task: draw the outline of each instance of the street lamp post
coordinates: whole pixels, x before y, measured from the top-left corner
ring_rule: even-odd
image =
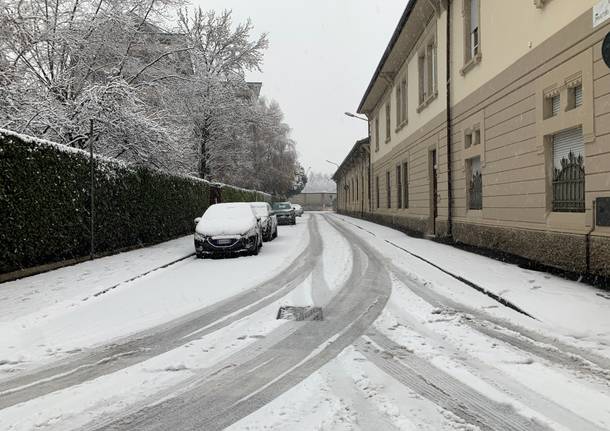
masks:
[[[368,123],[368,119],[349,112],[345,112],[344,114],[349,117],[359,119]]]
[[[327,160],[325,161],[338,167],[340,167],[338,166],[340,165],[335,162],[329,161],[331,160]]]

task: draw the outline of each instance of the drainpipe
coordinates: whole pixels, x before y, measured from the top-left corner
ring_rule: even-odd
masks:
[[[451,8],[452,0],[447,0],[446,38],[446,109],[447,117],[446,121],[447,145],[447,170],[448,192],[448,239],[452,240],[453,234],[453,230],[452,217],[453,209],[452,174],[452,127],[451,123],[452,119],[451,100],[451,80],[452,74],[451,63]]]

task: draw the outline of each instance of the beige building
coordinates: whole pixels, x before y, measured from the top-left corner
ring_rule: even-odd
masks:
[[[291,197],[289,201],[293,204],[298,204],[302,206],[305,211],[331,211],[336,209],[336,200],[337,194],[333,192],[311,192],[309,193],[301,193]]]
[[[508,253],[572,271],[610,276],[610,69],[602,58],[602,40],[610,31],[610,0],[410,0],[357,110],[369,118],[370,158],[352,150],[335,175],[338,186],[338,211],[363,216],[406,230]],[[362,201],[353,201],[354,179],[359,179],[356,196]]]

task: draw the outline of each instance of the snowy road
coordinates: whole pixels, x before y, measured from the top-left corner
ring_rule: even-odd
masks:
[[[150,430],[362,429],[401,430],[610,430],[610,301],[600,292],[578,284],[537,274],[440,245],[428,245],[374,224],[331,214],[314,214],[301,218],[296,226],[280,227],[278,240],[265,244],[259,257],[202,261],[190,257],[190,239],[174,241],[144,257],[128,253],[26,279],[0,285],[0,312],[10,318],[0,319],[0,429],[15,430]],[[324,320],[299,322],[275,319],[280,305],[321,306]],[[557,323],[550,308],[571,298],[572,311]],[[487,269],[487,274],[463,271],[455,278],[463,261],[475,268],[475,262]],[[108,269],[123,261],[133,262],[114,273]],[[530,313],[533,319],[506,306],[507,302]],[[567,294],[563,297],[546,293],[546,286]],[[547,307],[535,296],[546,294]],[[176,260],[180,261],[155,271],[150,270]],[[54,293],[43,291],[46,285],[54,285]],[[438,268],[417,257],[425,255]],[[488,291],[489,295],[473,288],[469,283]],[[585,326],[578,314],[587,314]],[[510,288],[498,289],[499,280]]]

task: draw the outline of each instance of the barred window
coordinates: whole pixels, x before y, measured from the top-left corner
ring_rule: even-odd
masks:
[[[552,180],[553,196],[552,209],[556,212],[585,212],[585,177],[584,154],[584,143],[583,139],[582,128],[578,127],[555,134],[552,138],[553,164],[553,176]]]
[[[482,178],[480,157],[476,157],[469,160],[469,182],[468,205],[469,210],[482,210]]]

